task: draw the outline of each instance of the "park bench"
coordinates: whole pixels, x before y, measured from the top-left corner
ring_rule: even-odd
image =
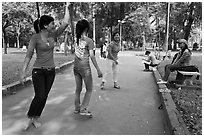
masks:
[[[193,82],[191,78],[194,76],[197,76],[201,74],[199,72],[195,72],[181,71],[176,71],[179,73],[184,76],[184,80],[183,80],[182,84],[189,85],[193,85]],[[188,80],[189,83],[187,83]]]
[[[186,86],[193,86],[193,79],[192,81],[193,76],[196,76],[197,81],[198,80],[200,75],[201,75],[199,72],[199,70],[197,66],[188,66],[184,67],[180,70],[177,71],[176,82],[177,83],[179,87]]]

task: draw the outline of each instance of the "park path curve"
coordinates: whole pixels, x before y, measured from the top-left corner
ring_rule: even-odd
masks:
[[[32,85],[25,88],[13,95],[7,96],[2,99],[2,134],[11,135],[79,135],[152,135],[161,135],[165,134],[165,123],[162,111],[158,109],[160,102],[158,94],[158,88],[156,84],[152,72],[142,72],[144,67],[141,61],[141,56],[135,56],[135,52],[120,52],[119,57],[119,82],[121,89],[114,89],[111,80],[111,75],[108,79],[109,83],[106,84],[104,90],[100,90],[99,86],[102,79],[97,78],[96,71],[92,64],[92,68],[94,83],[94,89],[91,100],[89,109],[93,114],[93,119],[86,118],[73,114],[74,106],[74,100],[75,82],[73,72],[73,66],[56,75],[56,78],[48,99],[46,106],[42,114],[42,120],[43,124],[41,128],[36,129],[32,127],[27,131],[22,131],[22,129],[28,108],[33,97],[34,93]],[[105,60],[98,57],[98,51],[97,53],[97,60],[99,65],[103,72],[105,71]]]

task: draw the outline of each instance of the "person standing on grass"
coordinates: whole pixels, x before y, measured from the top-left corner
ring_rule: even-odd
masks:
[[[120,87],[117,83],[118,66],[118,53],[120,50],[119,40],[120,40],[119,34],[116,30],[113,34],[112,38],[113,40],[107,48],[107,52],[108,52],[106,60],[106,71],[103,77],[102,82],[100,86],[101,89],[104,89],[104,87],[107,77],[111,72],[112,69],[113,76],[114,88],[119,89],[120,89]]]
[[[76,114],[80,113],[78,114],[85,116],[92,117],[92,115],[90,111],[88,111],[88,107],[93,89],[93,85],[92,74],[90,65],[89,61],[89,57],[90,57],[93,64],[97,71],[99,79],[101,76],[102,78],[102,73],[97,63],[96,59],[94,55],[94,45],[93,40],[88,37],[87,34],[89,30],[89,23],[88,21],[83,19],[83,20],[78,21],[76,25],[76,35],[75,52],[74,67],[73,69],[76,83],[75,100],[74,105],[75,103],[75,109],[74,113]],[[86,88],[86,90],[82,103],[80,101],[80,97],[82,89],[82,82],[84,81]]]
[[[53,84],[55,77],[55,66],[53,56],[54,47],[54,43],[55,39],[61,35],[67,27],[68,26],[69,18],[69,12],[68,8],[69,4],[67,4],[66,7],[65,12],[64,21],[61,26],[57,29],[55,29],[54,18],[50,16],[44,15],[42,16],[34,22],[34,28],[36,32],[31,38],[24,62],[22,70],[21,79],[22,84],[25,81],[26,71],[34,52],[35,49],[36,53],[36,57],[37,57],[33,66],[32,74],[32,78],[35,94],[35,95],[30,105],[30,107],[27,113],[28,120],[27,118],[25,130],[27,130],[32,123],[36,128],[37,128],[41,126],[41,121],[40,123],[39,119],[44,108],[46,103],[47,98]]]

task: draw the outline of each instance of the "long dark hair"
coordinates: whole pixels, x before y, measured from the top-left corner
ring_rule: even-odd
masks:
[[[46,15],[44,15],[40,17],[40,19],[35,20],[34,23],[34,28],[36,32],[37,33],[38,33],[42,30],[45,29],[44,25],[49,25],[50,23],[50,22],[54,21],[54,18],[50,16]]]
[[[79,21],[78,21],[76,25],[76,31],[77,45],[79,45],[79,40],[81,37],[82,33],[86,30],[88,32],[90,27],[89,24],[90,23],[86,20],[84,19]]]
[[[183,53],[186,49],[191,53],[190,49],[189,49],[187,44],[185,43],[183,44],[185,44],[184,48],[181,49],[181,55],[183,55]]]

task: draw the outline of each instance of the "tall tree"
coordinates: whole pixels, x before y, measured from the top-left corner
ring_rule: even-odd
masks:
[[[12,34],[16,33],[18,35],[16,35],[18,40],[17,47],[20,47],[19,42],[19,38],[20,34],[28,24],[32,24],[33,20],[32,19],[34,14],[29,14],[31,13],[35,13],[33,10],[33,3],[19,2],[3,2],[2,5],[2,29],[3,41],[4,53],[7,54],[7,49],[8,37],[7,32],[11,31],[9,32],[16,31]]]

